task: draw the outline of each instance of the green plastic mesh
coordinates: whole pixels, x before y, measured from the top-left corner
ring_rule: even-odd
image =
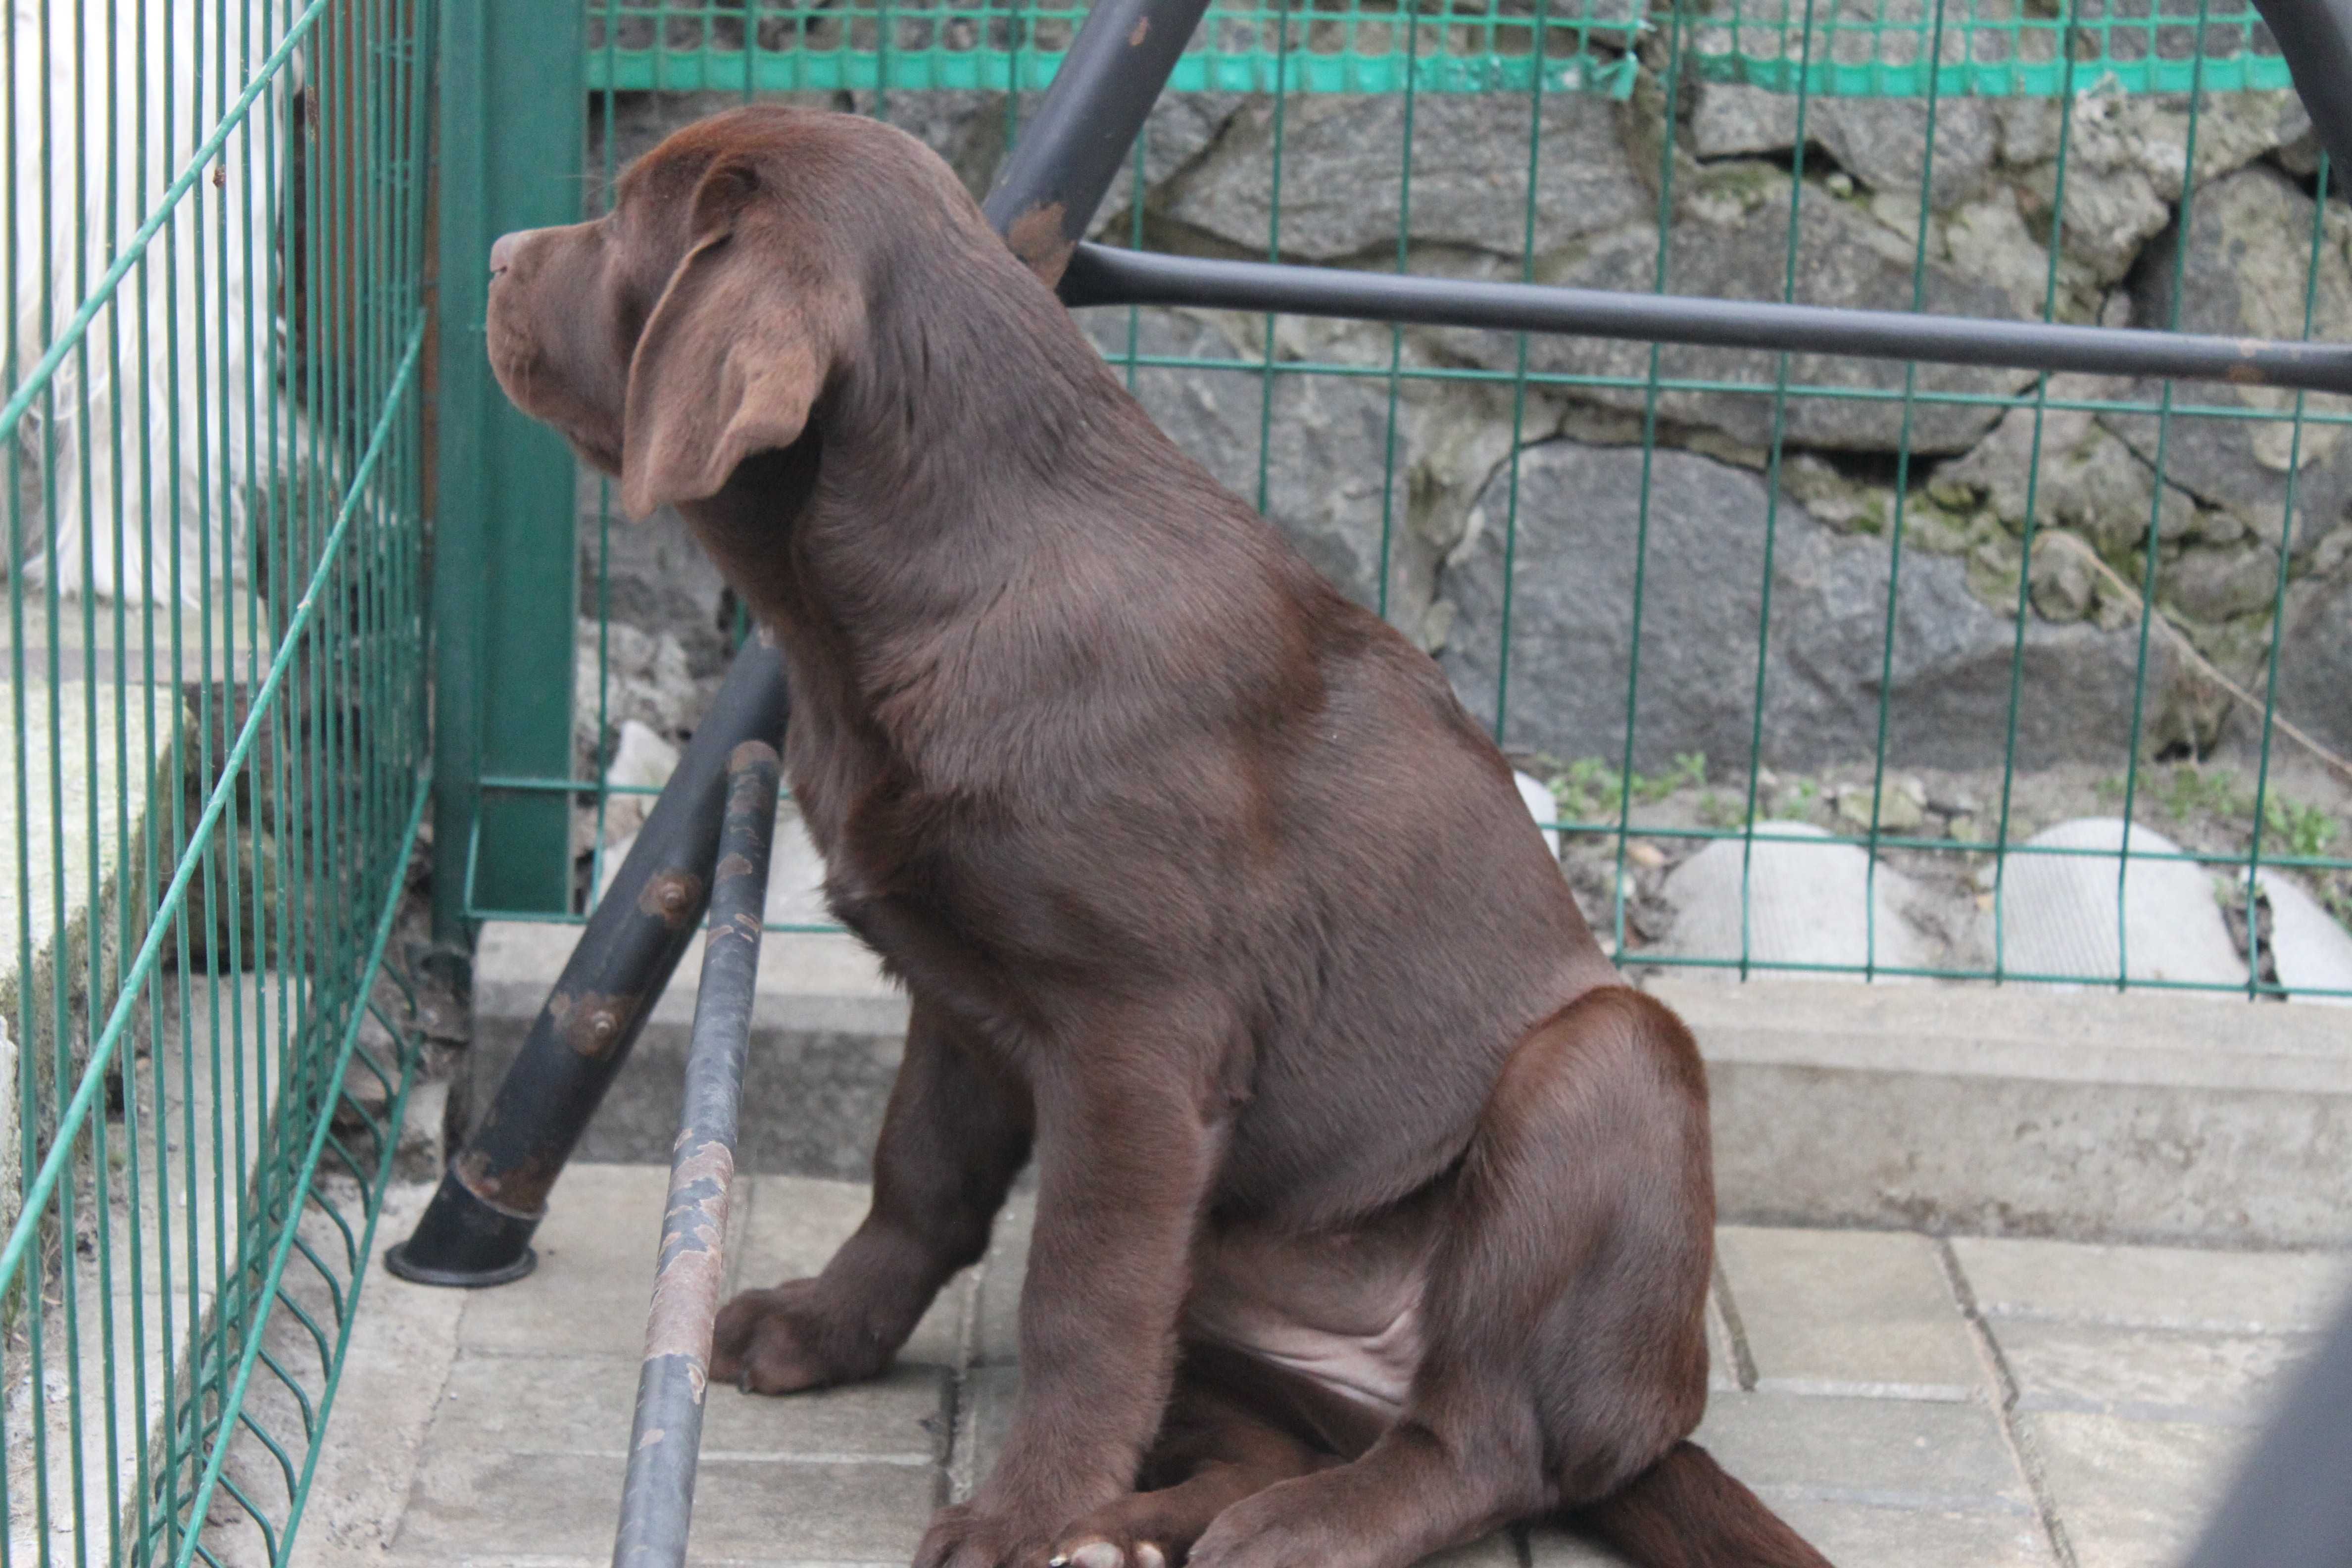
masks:
[[[2076,85],[2131,92],[2185,90],[2199,69],[2209,91],[2289,86],[2285,64],[2250,4],[2221,5],[2200,16],[2179,0],[2096,0],[2063,18],[2030,0],[1967,0],[1937,21],[1922,0],[1755,0],[1715,5],[1694,16],[1684,68],[1692,77],[1824,96],[2050,95],[2067,90],[2069,52]],[[938,4],[769,5],[748,0],[736,5],[617,4],[592,15],[590,82],[616,90],[1040,90],[1050,83],[1085,9],[1065,5]],[[1225,0],[1213,6],[1171,81],[1171,90],[1292,93],[1528,92],[1537,83],[1535,18],[1525,4],[1416,17],[1392,0],[1342,0],[1293,12],[1286,40],[1277,5]],[[1571,0],[1545,7],[1541,90],[1629,95],[1637,73],[1633,47],[1656,22],[1631,0]]]

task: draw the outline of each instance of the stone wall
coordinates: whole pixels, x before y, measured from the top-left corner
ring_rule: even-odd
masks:
[[[2158,385],[2060,376],[2037,413],[2026,373],[1790,357],[1780,400],[1772,355],[1667,348],[1662,374],[1759,390],[1543,386],[1515,401],[1508,381],[1437,380],[1138,366],[1134,390],[1173,438],[1269,514],[1320,567],[1439,657],[1475,713],[1496,711],[1507,535],[1513,563],[1507,743],[1564,756],[1618,753],[1625,722],[1645,420],[1654,421],[1634,756],[1645,767],[1693,750],[1738,767],[1748,754],[1769,539],[1771,616],[1762,638],[1763,762],[1804,768],[1869,756],[1884,726],[1894,759],[1925,768],[1998,764],[2020,653],[2020,761],[2122,764],[2137,701],[2149,754],[2243,740],[2256,730],[2187,652],[2260,693],[2283,551],[2289,582],[2280,709],[2336,748],[2352,751],[2352,445],[2339,426],[2252,419],[2073,411],[2070,402],[2159,401]],[[2179,99],[2084,97],[2074,103],[2060,180],[2061,105],[2046,100],[1958,100],[1939,106],[1926,195],[1927,106],[1902,100],[1820,100],[1808,106],[1795,247],[1789,243],[1798,128],[1792,99],[1707,84],[1674,103],[1664,285],[1674,292],[2032,319],[2135,326],[2299,337],[2312,246],[2314,139],[2290,94],[2215,95],[2199,118],[2188,232],[2179,229],[2189,120]],[[1410,231],[1398,242],[1405,110],[1401,98],[1297,97],[1284,110],[1278,232],[1274,226],[1271,101],[1218,94],[1169,98],[1153,111],[1140,222],[1121,189],[1097,230],[1191,254],[1291,258],[1465,277],[1647,289],[1660,267],[1664,94],[1649,73],[1629,103],[1562,94],[1544,102],[1535,220],[1525,212],[1531,107],[1520,98],[1424,96],[1413,110]],[[637,531],[614,521],[614,614],[651,638],[648,723],[681,730],[717,672],[726,608],[716,579],[667,518]],[[1271,333],[1277,362],[1511,372],[1523,351],[1508,334],[1282,320]],[[1097,310],[1086,323],[1108,353],[1256,360],[1269,342],[1264,318]],[[1006,147],[1003,100],[972,94],[892,95],[892,111],[983,192]],[[2314,335],[2352,339],[2352,221],[2332,205],[2318,244]],[[1528,369],[1573,376],[1645,376],[1649,346],[1555,337],[1528,342]],[[621,97],[611,123],[616,162],[732,97]],[[2293,399],[2258,387],[2180,387],[2177,399],[2274,415]],[[2153,520],[2160,626],[2143,637],[2137,596]],[[583,615],[593,612],[595,529],[583,526]],[[1906,386],[1980,400],[1905,405]],[[2043,536],[2027,570],[2021,536],[2030,510]],[[1893,658],[1884,655],[1901,519]],[[1774,496],[1767,460],[1776,428],[1786,439]]]

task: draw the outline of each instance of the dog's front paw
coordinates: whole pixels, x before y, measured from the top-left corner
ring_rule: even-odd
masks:
[[[937,1513],[914,1557],[914,1568],[1044,1568],[1048,1555],[1048,1536],[1010,1515],[982,1512],[971,1502],[946,1507]]]
[[[740,1293],[723,1307],[715,1322],[710,1375],[714,1382],[732,1382],[747,1393],[780,1394],[876,1376],[888,1363],[888,1352],[854,1326],[840,1323],[817,1299],[817,1280],[806,1279]]]
[[[1066,1531],[1048,1558],[1048,1568],[1168,1568],[1171,1558],[1169,1547],[1160,1540],[1150,1538],[1150,1524],[1143,1521],[1089,1521]]]

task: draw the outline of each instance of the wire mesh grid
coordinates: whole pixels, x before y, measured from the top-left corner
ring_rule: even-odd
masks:
[[[2339,945],[2352,908],[2352,769],[2322,641],[2343,559],[2342,399],[2202,385],[1160,310],[1096,310],[1085,325],[1162,427],[1282,527],[1348,590],[1430,649],[1549,805],[1543,813],[1586,910],[1626,964],[1723,972],[2128,984],[2274,998],[2352,996],[2342,977],[2281,976],[2278,933],[2314,916]],[[1171,93],[1135,149],[1133,178],[1096,219],[1097,239],[1142,248],[1680,293],[2312,339],[2352,331],[2347,223],[2291,94],[2247,90],[2272,46],[2244,14],[2213,4],[2032,12],[2002,22],[2022,59],[2032,27],[2078,40],[2048,78],[1834,76],[1843,37],[1870,37],[1877,64],[1978,59],[1987,5],[1851,10],[1821,0],[1773,13],[1768,50],[1755,13],[1661,6],[1619,35],[1634,79],[1622,105],[1538,69],[1553,47],[1593,47],[1598,32],[1527,27],[1528,74],[1507,89],[1320,95],[1290,64],[1328,13],[1274,9],[1268,90],[1240,98]],[[608,500],[584,512],[583,773],[509,785],[577,792],[583,903],[625,838],[595,826],[652,788],[608,771],[624,702],[613,667],[616,538]],[[592,10],[591,189],[667,126],[760,93],[756,72],[720,95],[624,91],[628,47],[725,53],[717,16],[609,7]],[[869,89],[799,99],[881,115],[932,140],[979,188],[1031,99],[901,90],[885,69]],[[1773,957],[1759,890],[1777,868],[1836,854],[1856,948],[1833,963]],[[2100,957],[2058,963],[2019,934],[2018,910],[2060,876],[2093,886]],[[1719,845],[1732,929],[1704,942],[1677,929],[1673,883]],[[2227,952],[2218,966],[2168,965],[2174,932],[2141,901],[2187,886]],[[1416,59],[1462,7],[1406,7],[1382,45]],[[733,38],[790,52],[754,6]],[[811,903],[776,929],[825,929]]]
[[[400,984],[383,965],[420,822],[425,740],[421,367],[428,0],[11,0],[0,27],[8,98],[5,405],[6,649],[0,696],[0,1128],[16,1145],[0,1175],[3,1563],[171,1563],[285,1562],[331,1406],[416,1054]]]
[[[2066,9],[2019,0],[1970,0],[1937,8],[1925,0],[1721,0],[1691,9],[1683,68],[1696,78],[1837,96],[2053,95],[2105,79],[2130,91],[2287,88],[2291,80],[2274,41],[2250,4],[2196,6],[2193,0],[2095,0]],[[1085,8],[998,0],[866,0],[828,5],[623,0],[591,10],[591,86],[616,90],[1042,89],[1051,81]],[[1213,6],[1170,83],[1173,91],[1417,92],[1529,91],[1540,60],[1545,89],[1629,93],[1639,69],[1632,50],[1656,20],[1633,0],[1568,0],[1434,7],[1391,0],[1344,0],[1292,8],[1274,0],[1223,0]]]

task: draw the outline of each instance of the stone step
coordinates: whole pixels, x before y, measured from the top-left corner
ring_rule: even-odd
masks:
[[[770,933],[763,942],[737,1157],[739,1170],[851,1178],[869,1175],[872,1141],[900,1057],[908,1010],[904,994],[884,978],[873,954],[845,933]],[[702,960],[703,938],[697,934],[576,1152],[578,1160],[666,1163],[677,1130],[685,1064]],[[506,1073],[579,935],[578,926],[507,921],[484,926],[476,954],[474,1043],[457,1089],[463,1117],[478,1114]]]
[[[2144,992],[1665,978],[1646,983],[1689,1022],[1710,1065],[1721,1215],[1740,1223],[1921,1227],[1962,1233],[2219,1246],[2338,1247],[2352,1244],[2352,1048],[2341,1010]],[[772,934],[763,952],[738,1165],[760,1173],[863,1177],[904,1034],[906,1002],[856,942],[843,935]],[[663,1162],[673,1138],[699,963],[699,945],[688,953],[580,1151],[585,1160]],[[573,927],[509,924],[486,928],[476,966],[477,1031],[467,1088],[477,1108],[503,1074],[577,934]]]

